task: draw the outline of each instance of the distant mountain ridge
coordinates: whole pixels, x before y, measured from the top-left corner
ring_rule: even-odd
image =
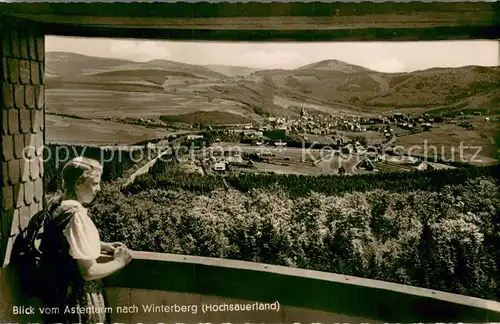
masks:
[[[102,72],[106,72],[120,70],[128,70],[157,69],[178,72],[182,72],[187,68],[194,74],[205,77],[220,78],[224,77],[224,75],[203,66],[187,64],[173,61],[156,59],[145,62],[136,62],[129,60],[95,57],[80,54],[61,52],[47,52],[45,57],[46,63],[46,73],[50,76],[70,76],[74,77],[79,75],[89,75]]]
[[[376,71],[357,65],[350,64],[342,61],[332,59],[330,60],[325,60],[313,63],[298,68],[295,70],[316,70],[336,72],[347,73],[357,73],[376,72]]]
[[[61,113],[74,113],[72,105],[83,105],[78,90],[92,91],[96,98],[103,95],[104,91],[135,93],[151,93],[147,102],[156,107],[164,107],[164,115],[172,115],[173,112],[192,113],[196,111],[220,110],[246,116],[293,116],[299,114],[301,107],[324,114],[365,113],[377,114],[396,109],[408,109],[445,114],[470,109],[478,110],[484,113],[495,113],[500,111],[500,67],[469,66],[457,68],[437,68],[405,73],[384,73],[333,59],[311,63],[295,69],[275,69],[261,70],[252,68],[220,65],[195,65],[165,60],[154,60],[146,62],[136,62],[119,59],[103,58],[63,52],[47,52],[46,57],[46,79],[48,107],[51,111]],[[137,106],[139,101],[123,102],[120,107]],[[158,115],[161,108],[155,108],[154,114],[145,106],[144,114]],[[57,89],[71,91],[72,95],[51,91]],[[87,94],[84,100],[91,100]]]

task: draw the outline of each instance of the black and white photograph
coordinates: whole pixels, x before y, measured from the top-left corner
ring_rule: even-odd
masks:
[[[2,70],[2,191],[0,320],[80,323],[365,323],[433,321],[492,322],[500,320],[500,162],[500,42],[490,39],[391,40],[297,41],[280,39],[260,41],[150,38],[120,31],[112,38],[118,18],[111,19],[110,33],[105,32],[109,14],[97,13],[87,20],[90,36],[85,36],[86,23],[74,23],[71,17],[60,17],[61,25],[49,21],[58,13],[38,18],[52,30],[75,27],[58,36],[22,25],[23,20],[39,16],[12,13],[12,18],[0,20]],[[122,18],[127,29],[134,29],[134,18]],[[342,16],[338,8],[331,16]]]

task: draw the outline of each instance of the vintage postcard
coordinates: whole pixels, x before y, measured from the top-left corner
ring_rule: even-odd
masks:
[[[318,323],[500,322],[500,165],[500,87],[498,2],[473,2],[203,3],[4,3],[0,4],[2,155],[0,322],[91,323]]]

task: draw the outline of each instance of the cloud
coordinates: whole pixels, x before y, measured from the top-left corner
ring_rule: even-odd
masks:
[[[404,63],[400,60],[394,57],[390,58],[381,59],[367,64],[365,66],[370,69],[381,72],[393,73],[396,72],[404,72],[406,67]]]
[[[297,66],[298,62],[302,61],[302,57],[298,54],[293,52],[287,51],[265,51],[262,50],[258,51],[247,52],[242,54],[236,58],[237,65],[252,67],[263,68],[267,68],[271,69],[280,67],[283,68],[291,68]]]
[[[110,50],[115,57],[119,58],[130,59],[136,61],[142,62],[151,60],[156,59],[169,59],[171,56],[170,52],[163,46],[157,42],[149,41],[113,41],[110,45]]]

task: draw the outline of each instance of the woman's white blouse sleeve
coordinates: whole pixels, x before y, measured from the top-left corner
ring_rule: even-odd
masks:
[[[101,245],[99,233],[94,223],[88,216],[85,208],[78,208],[74,215],[64,230],[64,234],[69,244],[69,254],[75,259],[84,259],[88,260],[93,259],[97,259],[100,255],[101,249]]]

